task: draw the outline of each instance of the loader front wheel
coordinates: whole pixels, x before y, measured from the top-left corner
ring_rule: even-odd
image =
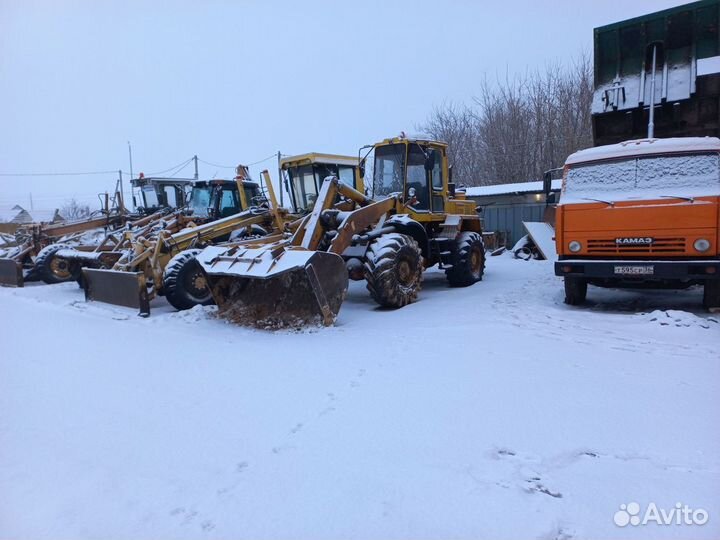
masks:
[[[178,310],[186,310],[198,305],[213,305],[213,299],[204,274],[195,256],[202,250],[198,249],[190,249],[180,253],[171,259],[166,267],[163,277],[163,292],[169,303]]]
[[[422,273],[423,269],[422,254],[417,242],[410,236],[397,233],[389,233],[373,241],[368,248],[364,265],[364,275],[367,282],[367,287],[374,300],[383,307],[400,308],[416,300],[421,287]]]
[[[69,247],[60,243],[44,247],[38,254],[35,260],[34,270],[39,278],[47,284],[53,284],[77,280],[81,272],[80,265],[73,261],[60,257],[56,255],[59,250]]]
[[[456,250],[452,268],[446,269],[446,276],[450,285],[456,287],[462,287],[471,285],[483,279],[485,264],[485,252],[483,240],[481,235],[475,232],[467,232],[461,232],[456,241]]]

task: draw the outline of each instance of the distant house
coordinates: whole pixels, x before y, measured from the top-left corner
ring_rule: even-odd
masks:
[[[33,210],[30,212],[19,205],[0,205],[0,223],[20,224],[35,223],[53,223],[65,220],[60,214],[58,209],[48,210]]]
[[[483,230],[488,233],[495,232],[501,233],[508,244],[512,245],[527,233],[522,225],[522,221],[533,222],[546,221],[546,213],[547,205],[542,181],[531,181],[527,182],[471,187],[466,188],[466,196],[482,208]],[[553,179],[551,193],[559,193],[562,183],[561,179]],[[554,217],[548,221],[554,223]]]

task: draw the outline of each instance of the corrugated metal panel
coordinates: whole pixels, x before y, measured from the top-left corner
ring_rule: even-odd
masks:
[[[545,209],[545,203],[535,203],[533,204],[511,205],[495,205],[484,207],[483,214],[485,232],[507,232],[509,245],[513,244],[527,233],[522,224],[523,221],[542,221]]]

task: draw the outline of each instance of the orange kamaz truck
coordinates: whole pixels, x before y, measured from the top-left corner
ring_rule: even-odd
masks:
[[[566,304],[577,305],[585,301],[588,284],[609,287],[666,288],[684,288],[698,284],[704,286],[704,306],[712,310],[720,308],[720,139],[713,137],[685,137],[681,138],[636,140],[579,151],[568,157],[564,166],[562,190],[556,212],[556,246],[559,257],[555,265],[555,274],[564,277]]]
[[[720,224],[720,49],[720,0],[703,0],[594,29],[594,92],[591,113],[595,147],[572,154],[565,162],[561,195],[556,212],[556,275],[564,277],[566,303],[576,305],[585,301],[588,285],[616,287],[679,288],[704,285],[704,305],[713,310],[720,308],[720,257],[718,231]]]

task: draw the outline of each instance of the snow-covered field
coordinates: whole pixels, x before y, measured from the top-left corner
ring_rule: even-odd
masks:
[[[353,283],[336,327],[302,332],[268,332],[235,327],[213,317],[212,307],[177,314],[159,298],[149,319],[137,318],[133,310],[86,302],[74,284],[0,289],[0,539],[91,538],[550,538],[720,538],[720,319],[701,312],[701,292],[633,292],[590,289],[588,307],[571,309],[562,303],[562,283],[553,276],[550,262],[489,258],[485,281],[467,289],[448,289],[442,272],[429,271],[419,302],[397,311],[377,310],[361,283]],[[613,515],[631,501],[672,511],[677,502],[710,514],[705,525],[614,525]]]

